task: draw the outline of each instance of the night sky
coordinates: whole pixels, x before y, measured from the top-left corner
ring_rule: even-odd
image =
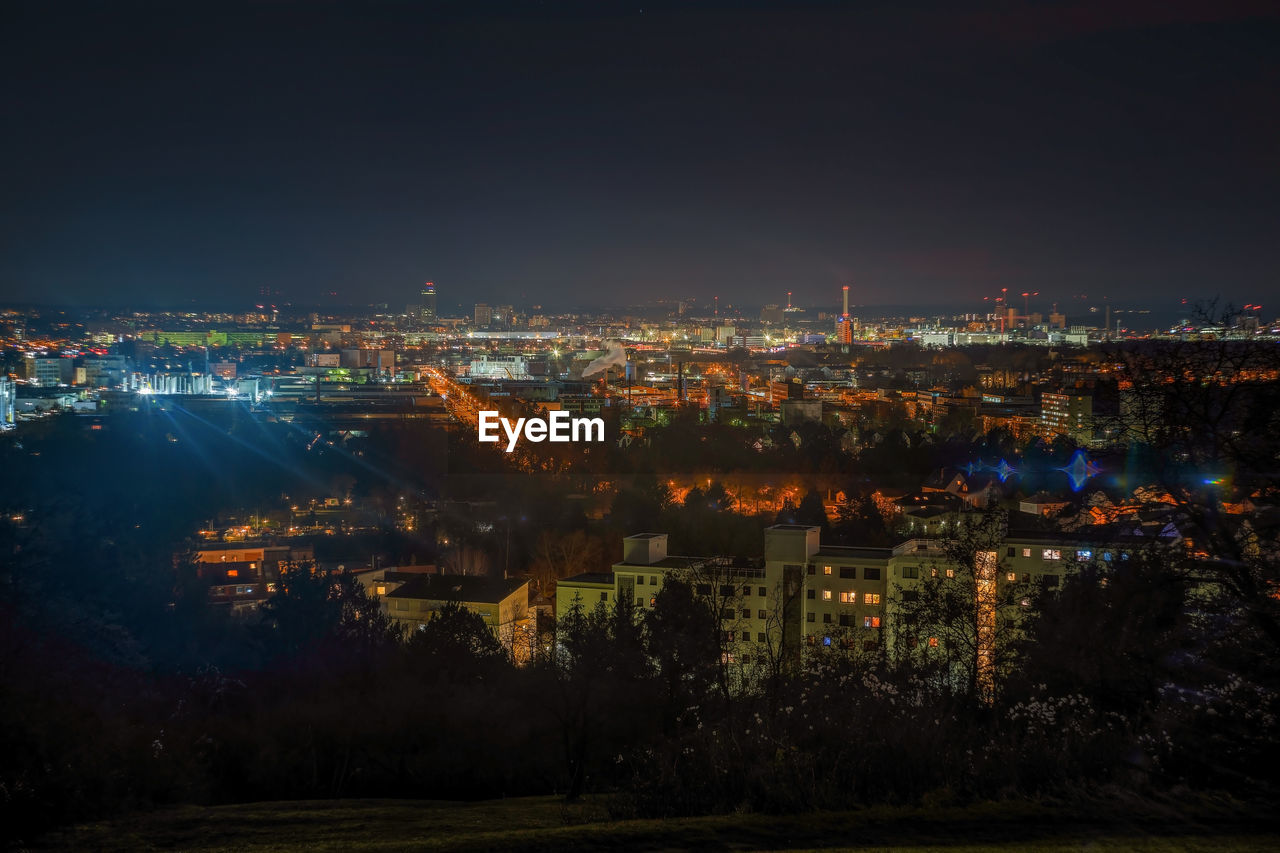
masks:
[[[1036,4],[879,4],[655,3],[324,3],[6,3],[0,12],[4,173],[0,204],[0,300],[101,304],[253,303],[264,285],[292,302],[406,303],[423,280],[435,279],[444,305],[480,301],[557,306],[621,305],[680,295],[744,303],[834,303],[847,282],[857,303],[973,305],[1004,287],[1066,302],[1079,295],[1164,307],[1183,297],[1268,303],[1280,289],[1280,23],[1276,3],[1081,2]]]

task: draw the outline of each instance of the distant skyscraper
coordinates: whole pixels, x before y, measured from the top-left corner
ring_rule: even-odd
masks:
[[[11,427],[15,424],[16,410],[16,386],[7,375],[0,375],[0,429],[6,429]]]
[[[843,286],[843,300],[842,313],[836,322],[836,334],[837,342],[843,344],[851,344],[853,339],[852,328],[852,322],[849,313],[849,286]]]
[[[474,305],[474,325],[484,327],[491,325],[493,318],[493,310],[488,304],[482,303]]]
[[[436,289],[433,282],[429,281],[424,284],[421,293],[421,312],[420,317],[425,322],[431,322],[435,320],[437,316]]]
[[[760,316],[760,322],[764,323],[781,324],[784,320],[784,311],[776,304],[768,304],[762,310]]]

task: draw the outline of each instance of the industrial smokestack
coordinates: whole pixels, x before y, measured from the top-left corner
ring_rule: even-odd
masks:
[[[843,286],[843,309],[842,316],[847,318],[849,315],[849,286]]]

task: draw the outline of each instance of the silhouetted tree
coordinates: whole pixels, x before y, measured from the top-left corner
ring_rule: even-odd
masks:
[[[413,663],[425,668],[424,674],[445,679],[474,677],[490,671],[506,660],[506,653],[498,639],[480,615],[466,608],[456,601],[448,601],[418,630],[412,632],[407,644],[407,653]]]

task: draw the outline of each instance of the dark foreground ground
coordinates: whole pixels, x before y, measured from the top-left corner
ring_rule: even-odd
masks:
[[[1128,801],[1119,796],[1076,804],[996,803],[927,809],[888,807],[780,816],[749,814],[666,820],[611,821],[600,803],[568,804],[550,797],[464,803],[402,800],[296,801],[210,807],[183,806],[62,830],[29,844],[31,850],[100,850],[281,851],[518,850],[525,851],[723,849],[729,850],[839,848],[966,851],[976,850],[1203,851],[1280,849],[1280,811],[1266,805],[1200,798],[1191,803]]]

